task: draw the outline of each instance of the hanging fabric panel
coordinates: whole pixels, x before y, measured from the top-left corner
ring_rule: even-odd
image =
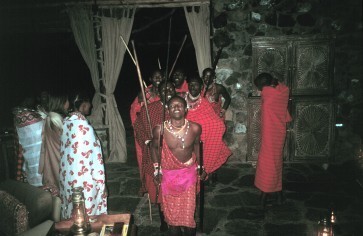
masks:
[[[94,33],[92,12],[89,7],[75,7],[73,8],[69,8],[68,11],[70,19],[71,28],[77,45],[80,51],[82,56],[86,63],[90,71],[91,76],[93,85],[95,89],[95,94],[92,101],[93,107],[92,114],[89,118],[91,122],[94,126],[98,124],[102,124],[103,115],[102,108],[102,104],[100,94],[99,71],[98,71],[96,50],[95,45]]]
[[[184,7],[185,14],[187,22],[190,32],[192,40],[194,45],[199,74],[202,75],[202,71],[206,68],[211,66],[211,56],[210,33],[210,20],[209,5],[203,4],[205,5],[189,7]]]
[[[120,37],[121,35],[127,43],[129,40],[133,24],[135,8],[110,8],[109,11],[111,17],[101,16],[102,39],[103,63],[103,80],[105,87],[105,94],[101,94],[106,98],[105,123],[109,128],[110,142],[110,154],[108,162],[120,162],[125,163],[127,159],[126,134],[123,122],[120,114],[118,110],[114,94],[114,91],[118,80],[126,49]]]

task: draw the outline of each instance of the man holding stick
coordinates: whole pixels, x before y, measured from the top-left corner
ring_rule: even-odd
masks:
[[[195,235],[196,221],[195,223],[194,216],[196,208],[197,180],[200,172],[204,167],[200,166],[200,137],[202,130],[200,125],[194,122],[185,119],[187,108],[186,102],[183,98],[176,95],[167,102],[168,108],[169,119],[158,125],[153,128],[153,138],[151,144],[151,157],[155,171],[154,172],[154,182],[157,187],[161,184],[162,208],[166,221],[169,227],[169,235]],[[204,178],[206,174],[202,173],[199,178]],[[162,129],[166,130],[162,136]]]
[[[210,103],[200,94],[203,89],[203,81],[197,74],[190,76],[188,83],[189,91],[184,96],[187,103],[188,109],[187,119],[196,122],[202,126],[203,131],[201,137],[203,144],[204,163],[205,171],[210,175],[212,175],[212,182],[215,182],[213,175],[217,169],[219,169],[227,160],[232,153],[231,151],[223,140],[223,136],[225,132],[226,128],[223,121],[216,115]]]
[[[145,186],[147,192],[152,203],[160,204],[161,198],[158,188],[156,188],[153,181],[154,175],[154,169],[153,165],[151,161],[151,156],[149,148],[149,143],[152,138],[152,134],[150,132],[148,128],[149,124],[148,125],[147,111],[145,106],[143,106],[134,124],[134,128],[137,142],[142,149],[142,157],[140,171],[142,174],[143,185]],[[163,122],[163,114],[164,108],[163,99],[152,103],[148,105],[148,109],[150,117],[150,126],[153,127]],[[160,97],[164,98],[165,96],[167,102],[175,94],[175,87],[171,81],[163,81],[158,86]],[[161,223],[160,230],[162,231],[166,230],[166,226],[163,215],[161,211],[160,205],[158,205]],[[166,114],[166,118],[168,118],[168,114]]]
[[[164,74],[161,70],[157,69],[152,72],[152,73],[149,79],[152,84],[148,87],[145,90],[145,99],[147,104],[160,100],[158,89],[158,85],[164,80]],[[130,110],[131,123],[133,127],[135,123],[136,119],[140,112],[142,107],[145,105],[143,99],[142,94],[142,90],[135,99],[131,105]],[[140,178],[143,183],[142,162],[142,149],[138,143],[136,139],[135,127],[134,129],[135,147],[136,151],[136,155],[139,169],[140,177]],[[146,186],[142,185],[139,191],[139,195],[143,195],[146,191],[145,187]],[[146,113],[143,114],[146,115]]]

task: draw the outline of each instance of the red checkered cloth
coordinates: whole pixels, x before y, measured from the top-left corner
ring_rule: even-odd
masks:
[[[212,90],[208,90],[208,92],[206,94],[206,99],[208,100],[216,114],[219,117],[223,120],[224,120],[224,117],[220,117],[220,113],[222,109],[222,95],[219,95],[218,101],[216,102],[214,97],[216,92],[216,85],[214,82],[211,86]],[[202,92],[203,95],[205,92],[205,88]]]
[[[210,102],[210,104],[212,107],[215,113],[219,118],[220,116],[220,115],[222,108],[222,104],[221,95],[218,102]],[[220,118],[223,120],[224,120],[224,117]]]
[[[130,109],[130,116],[132,125],[133,125],[136,119],[137,115],[140,111],[142,106],[143,106],[143,103],[140,103],[138,97],[136,97],[132,103]],[[150,92],[152,85],[149,86],[149,87],[145,89],[145,96],[148,104],[153,103],[151,102],[159,101],[160,99],[160,97]]]
[[[265,86],[262,91],[261,96],[262,101],[261,108],[261,146],[258,158],[255,179],[255,186],[264,192],[276,192],[282,190],[282,165],[283,161],[282,157],[283,147],[285,142],[286,132],[286,123],[292,120],[287,108],[289,95],[289,91],[288,87],[280,83],[276,88]]]
[[[140,145],[138,143],[136,139],[136,133],[134,128],[134,136],[135,142],[136,156],[138,164],[139,169],[140,177],[142,184],[140,191],[142,193],[146,191],[144,186],[145,182],[143,174],[141,170],[142,170],[142,149]],[[136,97],[131,105],[130,109],[130,113],[131,123],[133,127],[136,120],[136,119],[140,112],[141,108],[142,107],[144,103],[140,103],[138,97]],[[148,104],[160,100],[159,96],[155,96],[155,94],[150,93],[150,90],[152,86],[151,84],[149,87],[145,89],[145,96]]]
[[[162,209],[164,213],[165,219],[168,225],[177,226],[184,226],[192,228],[196,228],[196,223],[194,219],[194,215],[196,207],[196,182],[197,178],[196,161],[195,155],[193,153],[191,162],[187,164],[181,162],[177,159],[164,141],[162,149],[161,167],[164,172],[162,183],[163,192],[166,193],[169,188],[174,190],[167,194],[162,194]],[[170,179],[167,179],[166,171],[171,172]]]
[[[188,85],[186,81],[184,81],[180,88],[175,88],[175,91],[178,93],[188,92]]]
[[[226,162],[228,158],[232,153],[228,147],[223,140],[223,136],[225,132],[226,128],[224,123],[215,113],[209,102],[205,98],[201,97],[199,98],[203,100],[197,108],[188,110],[186,118],[191,121],[198,123],[202,126],[202,130],[201,139],[203,142],[203,163],[205,170],[208,174],[213,172]]]
[[[143,182],[150,196],[150,200],[155,203],[156,194],[156,190],[155,186],[153,182],[153,178],[154,168],[151,160],[151,156],[149,148],[145,143],[146,140],[151,140],[150,127],[148,123],[147,115],[145,106],[143,106],[140,111],[139,115],[136,119],[134,125],[134,130],[136,139],[139,145],[142,149],[142,157],[141,164],[142,168],[140,170]],[[163,123],[163,107],[161,102],[157,101],[152,103],[148,105],[149,115],[150,115],[151,127],[152,129],[156,125]],[[170,117],[166,111],[165,116],[167,120]],[[159,201],[161,198],[159,193]]]

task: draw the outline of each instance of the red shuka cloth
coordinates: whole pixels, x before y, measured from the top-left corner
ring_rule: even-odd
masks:
[[[216,92],[216,86],[214,82],[211,86],[212,86],[212,91],[208,90],[208,91],[205,96],[208,101],[212,107],[217,116],[224,121],[224,117],[220,117],[220,115],[222,108],[222,95],[219,95],[218,101],[215,101],[214,95]],[[202,93],[203,95],[205,92],[205,88]]]
[[[132,125],[133,125],[137,117],[137,115],[140,111],[142,106],[143,106],[143,103],[140,103],[139,100],[138,96],[137,96],[132,103],[130,107],[130,116]],[[153,102],[161,100],[159,96],[151,96],[151,93],[149,92],[152,86],[151,84],[150,86],[145,89],[145,96],[148,104],[152,103]]]
[[[227,161],[228,157],[232,154],[230,150],[223,140],[223,136],[225,132],[226,128],[224,123],[215,113],[209,102],[204,98],[200,97],[202,100],[199,106],[194,110],[189,108],[186,118],[191,121],[198,123],[202,126],[202,130],[201,139],[203,142],[203,163],[205,170],[208,174],[213,172],[216,170]]]
[[[142,149],[141,166],[140,170],[142,178],[141,178],[149,194],[151,202],[155,203],[156,194],[156,190],[155,186],[153,182],[153,178],[154,168],[151,159],[151,154],[148,146],[144,145],[146,140],[151,140],[151,135],[147,117],[146,112],[145,106],[143,106],[140,111],[139,115],[136,119],[134,125],[134,130],[136,139],[138,144]],[[148,107],[150,117],[151,127],[152,128],[156,125],[163,123],[163,107],[162,102],[158,101],[149,104]],[[169,118],[167,111],[165,114],[165,119]],[[158,203],[161,199],[161,194],[159,194]]]
[[[261,104],[261,146],[258,158],[255,180],[255,186],[263,192],[276,192],[282,190],[282,165],[283,161],[282,157],[282,153],[285,141],[286,133],[286,123],[292,120],[287,108],[289,95],[289,88],[283,84],[279,83],[275,88],[269,86],[263,87],[261,94],[262,103]]]
[[[193,152],[192,160],[185,163],[180,162],[171,151],[164,140],[162,150],[161,166],[163,171],[169,173],[162,177],[162,189],[169,190],[167,195],[163,190],[162,199],[162,209],[164,213],[165,219],[168,225],[177,226],[184,226],[192,228],[196,228],[196,223],[194,219],[194,215],[196,207],[196,194],[197,189],[196,182],[197,179],[196,158]],[[168,179],[168,176],[174,179],[172,180]],[[189,177],[185,177],[187,174]]]
[[[136,139],[136,135],[135,128],[134,129],[134,136],[135,142],[136,156],[138,164],[139,170],[140,178],[143,184],[142,185],[141,192],[145,191],[144,189],[144,185],[142,169],[142,149]],[[131,123],[133,127],[136,120],[136,119],[140,112],[141,108],[144,104],[143,103],[139,103],[139,99],[140,98],[136,97],[131,105],[130,109],[130,113]],[[159,101],[161,97],[157,96],[151,96],[151,93],[148,91],[151,89],[152,85],[149,86],[149,87],[145,89],[145,95],[148,104],[149,104],[155,101]]]
[[[175,90],[177,93],[181,93],[189,91],[188,90],[188,84],[185,80],[180,88],[175,88]]]

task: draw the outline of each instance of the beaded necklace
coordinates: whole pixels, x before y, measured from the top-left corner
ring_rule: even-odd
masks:
[[[202,101],[201,97],[200,99],[200,94],[196,97],[197,99],[198,100],[193,100],[193,98],[195,97],[191,96],[188,92],[186,95],[187,107],[190,110],[196,110],[200,105]],[[193,101],[190,101],[191,98]]]
[[[177,128],[172,125],[170,120],[168,121],[164,121],[164,126],[167,131],[177,138],[181,140],[182,144],[182,149],[186,148],[185,147],[185,137],[188,133],[189,127],[189,122],[186,118],[184,124],[178,131],[174,131],[173,127],[175,128]],[[186,126],[186,129],[183,135],[180,135],[181,131],[183,131],[185,128]]]

